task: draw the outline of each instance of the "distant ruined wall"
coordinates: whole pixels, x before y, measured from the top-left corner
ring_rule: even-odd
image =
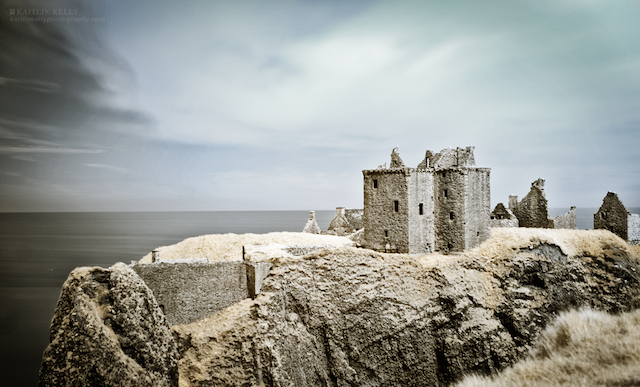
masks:
[[[465,147],[467,148],[444,149],[429,158],[429,165],[436,169],[458,168],[463,167],[471,167],[476,165],[473,152],[475,147]],[[428,155],[431,152],[427,152]]]
[[[141,277],[152,291],[158,303],[164,311],[169,325],[186,324],[202,319],[226,307],[249,297],[247,278],[247,269],[245,263],[241,261],[228,261],[229,262],[201,263],[179,263],[139,264],[133,267],[134,271]]]
[[[489,222],[490,228],[504,228],[502,227],[514,228],[519,227],[519,224],[517,218],[513,218],[515,219],[490,219]]]
[[[346,208],[344,214],[345,217],[354,230],[359,230],[363,228],[363,219],[364,209],[352,209]]]
[[[332,220],[328,228],[328,231],[337,235],[342,236],[350,234],[354,232],[355,230],[349,222],[345,216],[345,207],[336,207],[336,214]]]
[[[554,228],[559,229],[577,229],[577,224],[576,207],[572,206],[569,212],[559,215],[554,218]]]
[[[315,216],[315,211],[309,211],[309,219],[302,231],[303,233],[320,234],[321,230],[318,224],[317,223]]]
[[[518,221],[513,212],[504,206],[503,203],[498,203],[493,211],[490,215],[489,224],[491,228],[506,227],[518,227],[519,225]],[[516,202],[517,204],[517,197],[514,197]]]
[[[628,243],[636,245],[640,244],[640,214],[628,214]]]
[[[596,214],[594,214],[594,229],[603,229],[608,230],[619,236],[624,240],[628,240],[628,216],[629,214],[625,207],[619,199],[616,193],[609,191],[603,200],[603,203]]]
[[[547,202],[544,193],[539,187],[540,179],[533,183],[530,192],[519,202],[512,207],[510,206],[510,210],[515,214],[519,222],[519,227],[542,228],[554,228],[553,219],[548,218]],[[510,197],[510,205],[512,204],[512,197]]]
[[[363,170],[364,182],[364,225],[366,223],[364,239],[366,248],[381,251],[385,251],[387,243],[391,250],[408,254],[409,249],[408,236],[408,191],[407,187],[408,179],[405,169],[395,169]],[[398,212],[395,206],[396,200],[398,204]]]

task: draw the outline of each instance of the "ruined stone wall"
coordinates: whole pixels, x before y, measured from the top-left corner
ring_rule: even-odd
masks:
[[[344,215],[349,223],[355,230],[359,230],[363,228],[363,219],[364,209],[345,209]]]
[[[434,180],[434,211],[435,239],[436,251],[446,252],[453,251],[464,252],[466,243],[465,234],[465,211],[467,176],[463,170],[451,168],[452,169],[439,170],[435,173]]]
[[[518,203],[511,209],[518,219],[520,227],[541,228],[553,228],[553,220],[548,218],[547,201],[543,192],[537,187],[532,185],[530,192]]]
[[[463,167],[471,167],[475,166],[475,161],[473,152],[475,147],[465,147],[467,148],[445,149],[433,155],[430,159],[430,166],[436,169],[458,168]]]
[[[435,247],[434,220],[433,177],[433,170],[418,169],[411,172],[408,196],[409,210],[409,254],[425,254],[432,253]],[[420,214],[420,206],[422,203],[422,214]]]
[[[134,271],[141,277],[152,291],[158,303],[164,311],[169,325],[186,324],[202,319],[230,305],[249,297],[246,265],[241,261],[222,262],[199,264],[180,263],[138,264],[133,267]]]
[[[594,229],[603,229],[608,230],[626,240],[628,239],[628,216],[629,214],[625,207],[619,199],[616,194],[609,191],[603,200],[603,203],[596,214],[594,214]]]
[[[309,219],[302,231],[303,233],[320,234],[321,230],[318,224],[317,223],[315,216],[315,211],[309,211]]]
[[[511,227],[519,227],[519,224],[517,218],[513,218],[515,219],[491,219],[489,220],[489,224],[490,228]]]
[[[577,221],[576,206],[572,206],[569,212],[559,215],[554,218],[554,228],[559,229],[577,229]]]
[[[628,214],[628,240],[629,244],[633,244],[635,245],[640,244],[640,214]]]
[[[409,252],[408,234],[408,179],[409,169],[377,169],[377,170],[363,170],[364,182],[364,224],[366,225],[364,233],[364,247],[375,250],[384,251],[388,243],[390,250],[405,253]],[[398,212],[395,211],[394,201],[398,201]],[[377,188],[374,188],[374,181],[377,182]]]
[[[353,233],[355,230],[349,222],[345,216],[345,207],[337,207],[335,216],[328,227],[328,231],[336,235],[341,236],[347,235]]]
[[[507,227],[518,227],[518,221],[512,211],[505,207],[503,203],[498,203],[495,208],[491,213],[489,223],[490,228]],[[515,200],[514,205],[517,203],[517,196]],[[511,202],[511,196],[510,199]]]
[[[489,222],[491,210],[490,207],[490,168],[470,168],[464,169],[465,185],[465,243],[464,250],[476,247],[486,240],[490,237],[490,229]]]

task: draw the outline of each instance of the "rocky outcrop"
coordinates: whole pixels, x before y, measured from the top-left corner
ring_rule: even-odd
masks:
[[[109,269],[80,267],[73,271],[63,286],[51,326],[50,343],[44,353],[39,386],[177,386],[178,376],[178,356],[177,347],[165,318],[150,290],[134,271],[120,262]]]
[[[420,257],[385,254],[354,248],[323,249],[299,258],[274,261],[275,266],[263,284],[263,293],[254,300],[238,304],[198,323],[173,327],[184,351],[180,364],[180,378],[184,385],[194,385],[334,386],[450,385],[470,373],[485,375],[494,374],[526,356],[542,329],[562,311],[582,307],[611,312],[629,311],[640,305],[640,268],[637,258],[623,241],[610,233],[601,231],[533,230],[523,235],[521,229],[496,229],[499,234],[480,247],[458,256],[429,255]]]
[[[458,255],[432,255],[415,256],[381,253],[349,247],[319,249],[302,256],[270,256],[272,270],[264,280],[261,293],[230,306],[202,320],[172,327],[179,348],[179,386],[446,386],[458,382],[467,374],[494,375],[527,356],[544,328],[565,311],[584,307],[617,314],[635,309],[640,305],[640,267],[636,249],[608,231],[594,230],[587,231],[510,228],[492,229],[492,237],[479,247]],[[52,343],[45,353],[42,375],[43,384],[132,385],[169,385],[175,382],[175,348],[152,295],[127,267],[118,265],[108,271],[96,268],[75,270],[66,283],[52,327]]]

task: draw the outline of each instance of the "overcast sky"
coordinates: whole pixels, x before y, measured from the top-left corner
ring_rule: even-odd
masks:
[[[417,167],[427,150],[474,146],[477,165],[491,168],[492,207],[514,194],[524,197],[535,178],[545,178],[549,207],[598,207],[608,190],[615,191],[628,208],[640,204],[640,1],[569,0],[535,1],[174,1],[144,0],[78,1],[7,1],[1,1],[0,48],[0,211],[323,210],[341,206],[362,208],[362,171],[389,162],[391,150],[397,146],[406,165]],[[63,19],[40,22],[16,18],[55,18],[65,9]]]

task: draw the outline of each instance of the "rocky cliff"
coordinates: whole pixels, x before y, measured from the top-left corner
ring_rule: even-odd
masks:
[[[637,308],[640,302],[640,281],[637,251],[607,231],[589,231],[514,229],[494,229],[490,240],[462,255],[438,255],[414,256],[376,253],[368,250],[342,247],[319,250],[301,257],[270,257],[273,268],[263,284],[262,292],[255,300],[247,299],[198,322],[172,327],[179,354],[179,386],[394,386],[451,385],[469,374],[492,375],[526,357],[542,330],[563,311],[583,307],[609,312],[623,312]],[[42,376],[66,373],[63,365],[80,350],[73,340],[80,326],[62,325],[54,319],[58,340],[69,340],[64,352],[47,349]],[[121,342],[113,340],[104,344],[106,352],[115,351]],[[172,359],[172,352],[157,350],[158,359]],[[83,291],[66,287],[70,293]],[[156,328],[148,323],[142,330]],[[91,323],[99,327],[101,322],[97,319]]]
[[[98,267],[75,269],[64,284],[50,330],[50,343],[44,353],[39,386],[176,386],[178,378],[177,369],[178,355],[176,344],[165,318],[150,290],[134,271],[120,262],[107,270]]]

